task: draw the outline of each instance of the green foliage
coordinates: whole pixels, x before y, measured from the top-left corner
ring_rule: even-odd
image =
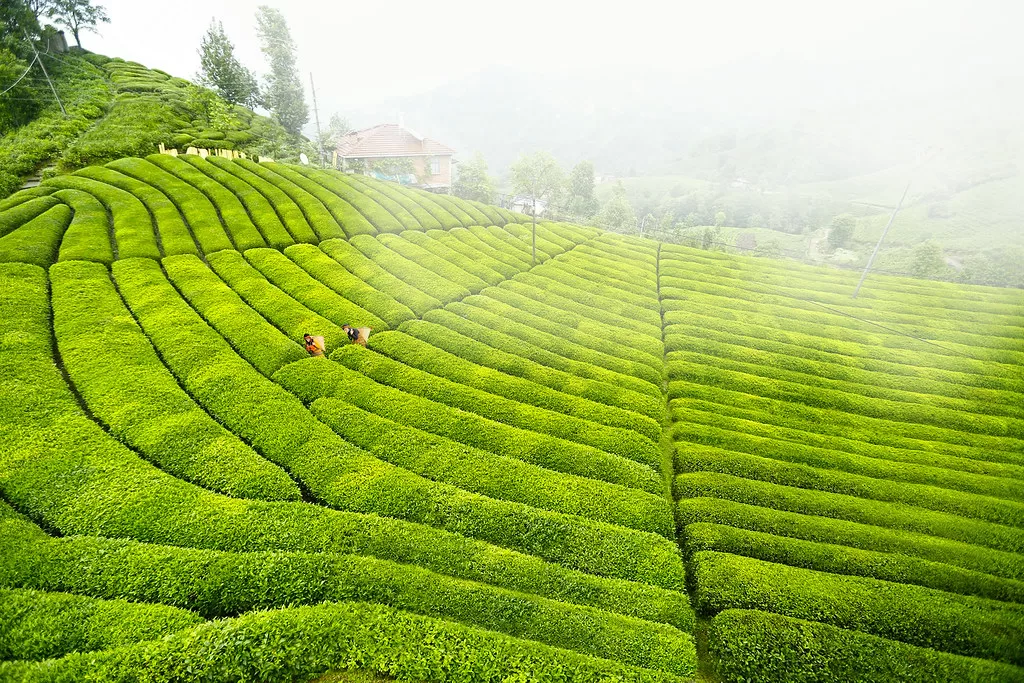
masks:
[[[391,274],[427,296],[442,303],[467,296],[471,293],[458,282],[454,282],[401,255],[376,239],[364,235],[351,239],[349,243],[369,259]]]
[[[250,107],[257,105],[258,93],[258,86],[255,75],[240,63],[234,54],[234,46],[224,32],[222,22],[212,20],[201,41],[199,50],[201,69],[198,79],[200,83],[214,89],[223,101],[232,104],[240,104]]]
[[[267,60],[270,71],[265,77],[265,81],[260,97],[262,104],[269,109],[284,129],[293,135],[299,135],[302,127],[309,119],[308,109],[304,99],[304,92],[296,65],[296,47],[292,39],[283,14],[277,9],[262,4],[256,12],[257,34],[261,41],[261,48]]]
[[[0,130],[12,130],[32,120],[42,107],[42,98],[40,90],[31,86],[33,76],[29,62],[19,59],[13,52],[0,47],[0,83],[4,84],[4,94],[0,99]],[[30,65],[37,69],[34,63]]]
[[[832,249],[843,248],[848,246],[853,235],[856,225],[856,221],[855,217],[849,214],[841,214],[833,218],[829,224],[828,243]]]
[[[531,155],[521,155],[510,169],[513,192],[531,203],[531,211],[536,202],[543,201],[552,204],[557,203],[563,190],[565,182],[564,173],[556,160],[549,152],[537,152]]]
[[[71,220],[71,208],[62,204],[57,204],[23,224],[12,232],[0,238],[0,262],[16,262],[29,263],[45,267],[56,261],[61,239]]]
[[[594,187],[595,183],[593,162],[588,161],[581,161],[571,170],[567,185],[567,199],[566,208],[571,215],[586,219],[592,217],[598,210],[599,204],[594,194]]]
[[[941,245],[934,241],[929,240],[914,248],[911,266],[911,271],[915,276],[925,278],[940,278],[948,271],[948,267],[943,256]]]
[[[314,243],[318,241],[318,235],[311,226],[301,206],[287,194],[264,177],[233,161],[216,157],[208,157],[207,163],[220,169],[234,177],[243,185],[248,186],[267,199],[295,242],[304,243]],[[272,244],[271,234],[276,234],[276,230],[264,227],[268,241]],[[229,180],[214,177],[231,189],[235,183]],[[263,216],[264,221],[272,220],[270,216]],[[204,170],[201,164],[195,164],[200,170]],[[236,194],[245,199],[243,195],[236,190]]]
[[[469,200],[475,200],[486,203],[491,203],[494,199],[494,182],[487,172],[487,164],[481,152],[475,152],[470,160],[461,162],[457,166],[457,174],[452,185],[452,192],[455,196]]]
[[[111,22],[102,5],[94,5],[92,0],[47,0],[47,15],[56,20],[57,24],[70,30],[75,39],[77,47],[81,48],[80,32],[87,31],[96,33],[98,24]]]
[[[62,190],[53,193],[53,197],[62,201],[73,209],[74,213],[70,224],[61,241],[58,261],[74,260],[93,261],[109,265],[114,259],[111,243],[109,237],[108,223],[106,211],[102,204],[90,194],[77,190]]]

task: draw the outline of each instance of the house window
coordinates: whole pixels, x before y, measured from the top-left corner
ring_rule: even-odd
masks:
[[[440,169],[440,160],[436,158],[431,160],[431,174],[435,176],[440,174],[441,170]]]

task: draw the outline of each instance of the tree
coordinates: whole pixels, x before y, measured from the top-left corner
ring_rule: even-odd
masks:
[[[714,218],[714,223],[716,227],[722,227],[725,225],[727,218],[725,211],[717,211]]]
[[[282,13],[276,9],[265,5],[259,7],[256,14],[257,22],[257,32],[262,44],[261,48],[269,63],[270,71],[264,78],[265,83],[262,94],[262,103],[288,132],[296,136],[300,134],[302,126],[309,120],[309,111],[304,99],[304,92],[297,68],[296,48]]]
[[[30,68],[30,62],[21,60],[12,52],[0,47],[0,81],[8,90],[4,96],[0,97],[0,130],[9,131],[32,120],[42,106],[42,102],[32,85]]]
[[[481,152],[475,152],[470,160],[459,164],[457,176],[452,188],[453,194],[458,197],[488,203],[493,203],[494,197],[494,186],[493,179],[487,174],[488,166]]]
[[[946,274],[948,267],[943,256],[942,248],[937,242],[930,240],[916,246],[913,251],[913,256],[911,264],[911,271],[915,276],[925,278],[938,278]]]
[[[201,42],[198,52],[201,60],[201,69],[197,77],[199,83],[212,89],[224,100],[232,104],[241,104],[250,108],[256,105],[258,100],[258,85],[255,75],[238,61],[234,54],[234,46],[225,34],[222,23],[211,19],[211,23]]]
[[[829,246],[833,249],[842,248],[848,246],[856,226],[856,220],[851,214],[842,214],[834,217],[831,221],[829,226],[828,241]]]
[[[612,196],[602,211],[601,224],[611,230],[620,232],[635,226],[636,222],[635,213],[628,199],[625,187],[620,180],[612,190]]]
[[[57,24],[71,31],[78,47],[81,48],[80,33],[84,31],[90,31],[96,33],[96,28],[99,23],[109,23],[110,21],[103,6],[92,4],[91,0],[53,0],[46,5],[47,16],[55,19]]]
[[[536,263],[536,205],[539,200],[555,203],[564,184],[564,173],[553,156],[546,152],[538,152],[531,155],[521,155],[519,159],[511,168],[511,176],[514,193],[530,201],[532,205],[533,221],[533,262]]]
[[[588,161],[582,161],[575,165],[570,173],[568,184],[568,210],[572,215],[584,218],[589,218],[597,212],[599,205],[594,195],[594,168],[592,163]]]

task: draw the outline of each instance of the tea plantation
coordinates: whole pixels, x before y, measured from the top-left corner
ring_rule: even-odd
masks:
[[[539,223],[533,264],[529,220],[501,209],[345,174],[282,164],[158,155],[117,160],[51,179],[0,204],[0,681],[312,680],[328,672],[359,670],[405,680],[468,681],[1024,681],[1024,292],[873,276],[854,300],[855,274],[684,248],[562,223]],[[344,323],[374,328],[367,347],[347,343]],[[328,357],[308,357],[302,334],[324,336]]]

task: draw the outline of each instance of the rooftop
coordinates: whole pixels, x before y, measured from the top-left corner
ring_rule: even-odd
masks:
[[[455,150],[435,140],[421,136],[398,124],[383,124],[348,134],[340,139],[337,148],[339,157],[354,158],[395,157],[426,155],[453,155]]]

